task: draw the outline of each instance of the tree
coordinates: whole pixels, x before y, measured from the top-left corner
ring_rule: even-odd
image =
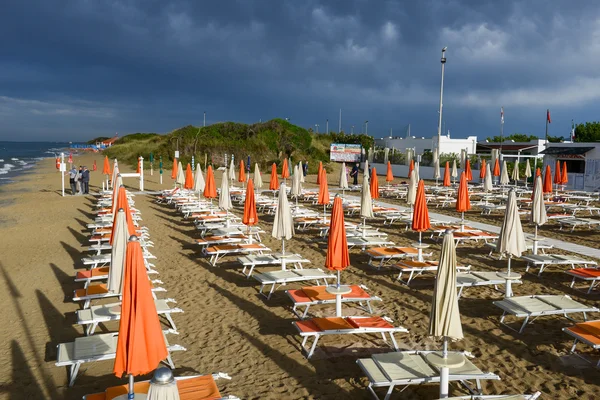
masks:
[[[564,137],[562,136],[550,136],[549,134],[548,138],[548,142],[553,143],[560,143],[564,141]]]
[[[587,122],[584,124],[577,124],[575,128],[575,135],[574,142],[593,142],[600,141],[600,122],[595,121],[593,122]]]
[[[527,142],[538,139],[538,137],[534,135],[529,135],[520,133],[516,133],[511,135],[502,137],[498,136],[489,137],[487,138],[488,142],[500,142],[505,141],[512,140],[516,142]]]

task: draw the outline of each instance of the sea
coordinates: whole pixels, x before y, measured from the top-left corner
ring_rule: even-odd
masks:
[[[0,141],[0,185],[8,183],[15,180],[20,175],[31,171],[35,166],[37,162],[46,158],[55,158],[62,152],[68,153],[69,143],[65,142],[24,142]]]

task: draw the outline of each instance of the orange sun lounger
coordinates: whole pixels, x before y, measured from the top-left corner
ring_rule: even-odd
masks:
[[[73,301],[84,301],[83,309],[88,309],[92,300],[116,297],[121,295],[118,293],[109,292],[106,284],[102,283],[102,284],[93,285],[89,285],[88,287],[80,289],[75,289],[74,294]],[[155,292],[166,292],[166,289],[159,287],[152,287],[152,294],[155,299]],[[158,281],[154,281],[154,283],[163,283]]]
[[[335,295],[331,294],[326,291],[327,286],[312,286],[299,289],[287,290],[286,293],[293,303],[292,311],[301,319],[305,319],[311,305],[328,304],[335,304]],[[381,298],[373,296],[366,292],[366,287],[362,285],[350,285],[351,292],[347,294],[342,295],[341,302],[353,302],[357,303],[366,311],[372,314],[373,312],[370,301],[381,301]],[[301,314],[297,307],[306,307]]]
[[[394,259],[409,257],[413,258],[418,256],[418,249],[410,247],[379,247],[375,248],[369,249],[364,252],[370,257],[367,265],[373,266],[378,269],[387,263]],[[379,261],[379,264],[374,264],[374,261]],[[429,255],[424,254],[425,257]]]
[[[576,325],[567,328],[563,328],[563,331],[574,338],[574,343],[571,349],[571,353],[578,355],[575,351],[577,343],[580,342],[584,343],[590,346],[594,349],[600,349],[600,320],[595,320],[576,324]],[[600,362],[599,360],[595,367],[600,367]]]
[[[217,262],[222,258],[228,255],[232,255],[254,253],[263,254],[264,251],[270,251],[270,249],[264,245],[260,243],[249,243],[243,244],[232,244],[220,245],[208,247],[203,250],[204,255],[211,257],[209,261],[212,266],[216,266]]]
[[[569,275],[573,277],[570,287],[573,288],[576,280],[579,279],[590,282],[590,286],[587,291],[588,294],[590,294],[600,281],[600,268],[577,268],[572,270],[564,271]]]

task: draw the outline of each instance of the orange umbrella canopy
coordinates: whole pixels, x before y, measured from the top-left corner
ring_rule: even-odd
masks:
[[[330,227],[328,239],[327,256],[326,254],[325,266],[327,269],[336,271],[341,270],[345,270],[350,264],[348,248],[345,228],[343,207],[341,198],[336,196],[334,200],[333,205]]]
[[[470,160],[468,159],[466,160],[465,171],[467,181],[471,181],[473,179],[472,174],[471,166],[470,164]]]
[[[139,375],[146,374],[156,369],[160,362],[168,357],[168,352],[157,312],[145,266],[141,247],[138,240],[130,240],[127,245],[122,295],[121,315],[114,367],[113,371],[118,378],[124,374]]]
[[[445,187],[449,187],[451,186],[450,171],[449,163],[450,162],[446,161],[444,173],[443,186]]]
[[[282,178],[285,179],[289,178],[290,174],[289,171],[288,160],[286,157],[283,161],[282,168]]]
[[[174,179],[176,179],[177,175],[178,163],[177,158],[174,158],[173,163],[171,178]]]
[[[484,179],[486,174],[486,163],[485,159],[482,159],[481,164],[479,177],[481,178],[479,179]]]
[[[551,193],[552,191],[552,176],[551,169],[549,165],[547,165],[546,168],[544,176],[543,187],[543,193]]]
[[[320,180],[318,198],[318,204],[323,205],[329,204],[330,202],[330,198],[329,194],[328,189],[327,177],[325,168],[324,167],[321,171],[321,175]]]
[[[496,158],[494,167],[493,172],[493,176],[500,176],[500,169],[499,160],[500,159]]]
[[[269,188],[271,190],[278,190],[279,186],[277,174],[277,168],[275,163],[273,163],[272,166],[270,181]]]
[[[317,175],[317,179],[316,183],[319,184],[320,184],[321,175],[323,168],[322,163],[320,160]]]
[[[409,166],[408,177],[409,179],[411,175],[411,174],[414,169],[414,159],[411,159]]]
[[[371,171],[370,187],[371,197],[373,199],[378,199],[379,197],[379,189],[378,180],[375,167],[373,167]]]
[[[245,164],[243,160],[240,160],[240,170],[238,176],[238,182],[244,182],[246,181],[245,168]]]
[[[468,186],[464,170],[461,174],[460,179],[457,196],[456,207],[456,211],[461,212],[469,211],[471,208],[470,200],[469,197]]]
[[[557,160],[556,163],[554,177],[553,183],[558,185],[562,183],[562,177],[560,165],[560,161]]]
[[[210,198],[210,199],[218,197],[217,196],[216,185],[213,171],[212,166],[209,165],[207,169],[205,186],[203,194],[205,198]]]
[[[109,175],[111,174],[110,165],[108,157],[109,156],[105,156],[103,168],[103,175]]]
[[[389,182],[393,181],[394,177],[393,175],[392,168],[390,161],[388,161],[387,166],[386,181]]]
[[[255,225],[258,223],[254,190],[254,186],[252,178],[250,178],[246,189],[246,194],[244,206],[244,212],[242,220],[242,223],[248,226]]]
[[[138,159],[137,167],[136,169],[136,173],[138,173],[138,175],[141,171],[141,166],[139,158]]]
[[[563,164],[561,180],[561,184],[566,184],[568,183],[567,166],[566,160]]]
[[[193,189],[194,185],[194,180],[192,171],[190,163],[188,163],[186,167],[185,181],[184,186],[185,189]]]
[[[131,211],[129,206],[125,188],[123,187],[118,188],[116,211],[123,209],[125,213],[128,230],[128,235],[135,235],[136,231],[133,222]],[[113,216],[113,221],[111,234],[110,241],[111,246],[116,226],[116,220],[117,212],[115,212]]]
[[[415,202],[413,215],[412,226],[412,230],[418,232],[422,232],[427,230],[431,228],[427,205],[426,201],[424,180],[420,180],[418,185]]]
[[[541,176],[541,171],[539,167],[537,169],[536,167],[536,172],[535,176],[538,177],[536,176]]]

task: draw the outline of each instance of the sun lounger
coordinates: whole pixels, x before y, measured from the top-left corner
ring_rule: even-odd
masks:
[[[458,231],[453,232],[455,242],[457,246],[461,243],[468,241],[473,241],[478,242],[481,240],[488,244],[488,240],[494,240],[498,239],[498,234],[491,233],[482,231],[464,231],[462,232]]]
[[[217,262],[224,257],[233,255],[242,254],[246,254],[255,253],[262,254],[266,251],[270,251],[270,249],[264,245],[260,243],[247,243],[243,244],[230,244],[214,246],[211,246],[204,249],[203,250],[204,255],[211,257],[209,261],[212,266],[216,266]]]
[[[590,229],[599,225],[600,225],[600,220],[596,219],[582,218],[567,218],[563,219],[558,219],[557,221],[560,225],[561,231],[565,226],[570,227],[572,232],[578,227],[586,227]]]
[[[118,293],[109,292],[106,284],[98,284],[94,285],[89,285],[88,287],[81,289],[75,289],[74,294],[73,301],[84,301],[83,309],[88,309],[92,300],[104,299],[109,298],[118,297],[121,295]],[[166,292],[166,289],[159,287],[152,287],[152,294],[155,299],[155,292]],[[161,281],[155,280],[151,283],[162,283]]]
[[[472,395],[447,398],[444,400],[536,400],[541,396],[541,392],[537,392],[530,395],[525,394],[503,395]]]
[[[427,362],[426,356],[430,351],[405,351],[372,355],[371,358],[360,359],[356,362],[366,375],[369,381],[368,390],[376,400],[381,398],[374,390],[378,388],[387,388],[383,400],[389,400],[395,387],[440,382],[440,373],[438,369]],[[465,357],[465,362],[461,367],[449,368],[449,381],[460,382],[472,393],[481,393],[481,380],[501,380],[497,374],[483,372]],[[475,381],[475,387],[468,382]]]
[[[600,268],[577,268],[572,270],[564,271],[569,275],[573,277],[570,287],[573,288],[576,280],[579,279],[590,283],[590,286],[587,291],[587,294],[590,294],[600,281]]]
[[[428,261],[406,260],[402,260],[395,264],[391,265],[391,268],[399,270],[397,280],[407,285],[409,285],[411,281],[414,277],[418,276],[425,272],[432,272],[436,273],[438,268],[438,261]],[[470,267],[457,266],[457,269],[462,271],[470,269]],[[409,277],[406,281],[402,280],[402,275],[405,273],[409,273]]]
[[[571,349],[571,353],[578,355],[576,352],[576,347],[578,342],[584,343],[590,346],[595,350],[600,349],[600,320],[597,320],[579,323],[571,327],[563,328],[563,331],[574,338],[574,343]],[[596,363],[596,367],[600,367],[600,360]]]
[[[108,304],[93,306],[87,309],[80,310],[76,311],[77,323],[81,325],[85,325],[85,333],[89,336],[93,335],[98,325],[98,324],[111,321],[118,321],[121,317],[121,303],[111,303],[113,304]],[[173,308],[169,306],[168,302],[172,302],[176,303],[174,299],[155,299],[155,304],[158,315],[163,315],[169,323],[172,330],[177,332],[176,326],[171,316],[172,313],[180,313],[184,311],[178,307]]]
[[[227,244],[238,243],[242,242],[246,243],[248,242],[248,238],[244,236],[236,236],[232,237],[228,236],[205,236],[204,238],[196,239],[196,243],[202,248],[210,246]]]
[[[465,288],[485,286],[494,286],[496,290],[498,290],[498,286],[506,283],[506,279],[500,277],[497,272],[489,271],[471,271],[467,272],[459,272],[457,275],[457,286],[459,289],[458,298],[460,298]],[[511,280],[512,284],[521,284],[522,280]]]
[[[371,317],[338,317],[318,318],[296,321],[292,323],[296,328],[303,339],[302,344],[302,349],[307,352],[307,358],[311,357],[321,336],[330,335],[360,334],[371,333],[380,334],[386,342],[386,334],[388,334],[391,340],[393,348],[397,351],[398,349],[397,343],[393,335],[395,333],[409,331],[402,327],[394,327],[388,319],[379,316]],[[308,349],[306,346],[309,337],[314,339],[312,346]]]
[[[292,311],[302,320],[307,316],[310,306],[324,304],[335,304],[336,300],[336,296],[326,291],[327,286],[312,286],[299,289],[287,290],[286,293],[293,303]],[[346,303],[350,302],[359,304],[361,308],[370,314],[374,313],[371,306],[371,301],[382,301],[379,297],[370,295],[365,291],[366,287],[362,285],[350,285],[351,292],[341,296],[341,301]],[[306,307],[301,314],[298,307]]]
[[[210,375],[175,377],[179,394],[179,400],[215,400],[219,399],[236,400],[240,398],[233,396],[222,396],[215,382],[219,379],[231,379],[227,374],[219,373]],[[121,385],[107,388],[105,392],[92,394],[83,396],[83,400],[115,400],[124,395],[126,396],[128,392],[128,385]],[[137,394],[147,394],[150,386],[149,381],[134,382],[134,392]]]
[[[570,320],[575,321],[567,314],[578,313],[583,313],[584,321],[587,319],[587,312],[599,312],[599,308],[587,306],[574,300],[570,297],[565,295],[534,295],[530,296],[513,297],[493,302],[493,304],[502,309],[503,314],[499,322],[511,329],[517,331],[503,322],[507,315],[511,315],[517,318],[525,318],[518,333],[522,333],[527,324],[542,316],[561,315]]]
[[[586,267],[598,264],[594,261],[590,261],[575,256],[553,255],[537,255],[527,255],[520,257],[527,262],[526,272],[528,272],[531,266],[539,266],[540,268],[538,275],[539,277],[546,267],[552,265],[570,265],[573,270],[577,264]]]
[[[65,366],[69,367],[69,386],[73,386],[81,364],[89,362],[115,359],[118,333],[107,333],[98,335],[76,338],[74,342],[64,343],[57,345],[57,359],[56,366]],[[171,368],[176,369],[171,357],[171,352],[176,351],[185,351],[186,349],[179,345],[170,345],[165,335],[165,341],[167,346],[168,354],[166,361]]]
[[[273,253],[275,254],[259,255],[248,255],[240,257],[237,260],[243,267],[242,273],[248,278],[250,278],[256,266],[278,266],[283,267],[283,265],[292,267],[295,269],[302,269],[302,264],[311,262],[298,254],[285,254],[285,257],[280,253]]]
[[[337,280],[336,274],[327,273],[320,269],[300,269],[298,270],[290,270],[278,271],[255,274],[253,276],[261,285],[259,293],[265,296],[269,299],[277,287],[291,283],[299,283],[315,281],[318,286],[322,281],[324,285],[327,285],[327,279]],[[272,286],[267,294],[263,293],[263,291],[266,286]]]
[[[103,254],[95,255],[82,258],[82,263],[92,269],[96,268],[99,266],[105,266],[110,263],[112,257],[112,253],[105,253]],[[146,260],[151,259],[155,259],[157,257],[146,251],[143,251],[143,258]]]
[[[539,240],[537,244],[537,248],[539,252],[543,255],[545,254],[545,250],[552,249],[554,246],[544,243],[543,240]],[[497,242],[488,242],[484,245],[490,249],[489,255],[491,258],[497,247]],[[526,238],[526,247],[527,251],[533,251],[533,241]],[[502,259],[504,255],[500,254],[497,259]]]
[[[418,251],[416,248],[406,247],[379,247],[377,248],[369,249],[364,252],[370,257],[367,265],[372,266],[378,269],[395,259],[405,258],[408,257],[413,258],[418,256]],[[431,252],[426,254],[423,254],[423,256],[431,256]],[[378,261],[378,264],[373,262]]]
[[[348,248],[351,249],[355,247],[360,247],[362,251],[369,247],[377,246],[376,247],[394,246],[394,242],[392,242],[384,238],[376,237],[347,236],[347,240]]]

